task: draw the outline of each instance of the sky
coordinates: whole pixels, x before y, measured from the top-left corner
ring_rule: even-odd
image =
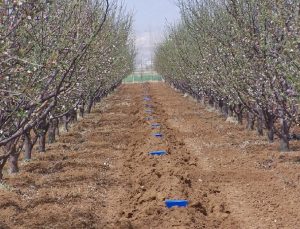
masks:
[[[136,47],[138,52],[137,59],[137,65],[140,66],[141,64],[145,65],[150,63],[152,58],[155,47],[158,43],[162,41],[166,25],[171,23],[172,24],[176,23],[180,18],[179,14],[179,10],[176,4],[176,0],[123,0],[126,6],[128,11],[133,11],[134,17],[134,28],[133,28],[136,39]]]

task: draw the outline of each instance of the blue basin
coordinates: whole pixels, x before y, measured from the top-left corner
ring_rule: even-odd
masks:
[[[149,153],[150,155],[157,156],[161,156],[167,154],[167,152],[162,150],[160,151],[154,151]]]
[[[167,208],[178,207],[187,207],[188,205],[188,201],[186,200],[165,200],[165,204]]]
[[[156,137],[162,137],[164,136],[160,133],[157,133],[153,135]]]
[[[149,121],[154,119],[154,117],[146,117],[145,120]]]
[[[155,123],[150,126],[153,128],[160,127],[160,124],[156,123]]]

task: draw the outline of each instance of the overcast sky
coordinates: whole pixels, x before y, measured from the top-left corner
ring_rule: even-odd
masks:
[[[136,38],[136,46],[139,53],[137,59],[137,61],[139,64],[142,58],[144,63],[150,60],[155,46],[162,39],[165,29],[166,23],[174,23],[179,20],[179,11],[176,5],[176,0],[124,0],[124,2],[127,6],[127,9],[134,12],[134,30]]]

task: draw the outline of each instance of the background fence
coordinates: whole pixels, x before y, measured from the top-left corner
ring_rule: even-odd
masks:
[[[123,83],[136,83],[153,82],[162,82],[163,80],[162,76],[158,74],[155,72],[135,72],[123,80]]]

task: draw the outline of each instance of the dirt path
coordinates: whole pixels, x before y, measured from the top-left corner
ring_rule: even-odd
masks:
[[[124,85],[114,94],[100,103],[92,113],[73,127],[71,132],[63,135],[56,144],[51,145],[46,155],[40,155],[30,163],[23,165],[21,175],[8,177],[6,183],[10,185],[0,188],[0,228],[300,228],[300,163],[300,155],[299,151],[281,156],[276,150],[277,146],[269,144],[254,133],[245,131],[244,128],[227,123],[215,113],[209,112],[191,99],[186,98],[166,85],[160,83],[146,86],[138,85]],[[190,203],[188,208],[167,209],[164,205],[164,199],[188,199]],[[145,118],[149,115],[143,98],[145,94],[150,95],[154,120],[148,122]],[[149,151],[166,150],[168,155],[161,157],[148,156]],[[153,122],[161,123],[160,129],[150,129]],[[157,138],[152,135],[160,131],[164,138]],[[294,145],[295,150],[300,146]]]

